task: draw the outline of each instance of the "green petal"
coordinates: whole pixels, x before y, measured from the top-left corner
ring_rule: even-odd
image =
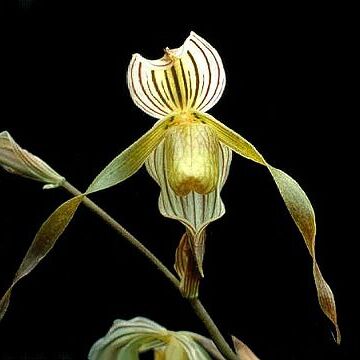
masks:
[[[0,302],[0,321],[8,308],[11,292],[13,288],[18,282],[22,278],[30,273],[47,254],[52,249],[60,235],[61,235],[71,220],[75,212],[83,199],[83,195],[81,195],[67,201],[60,206],[43,224],[36,235],[21,264],[16,274],[12,284],[3,297]]]
[[[147,158],[162,140],[168,125],[168,119],[164,119],[157,122],[151,129],[114,159],[103,169],[87,189],[86,194],[102,190],[113,186],[123,181],[134,174],[135,172],[139,170]]]
[[[198,114],[202,120],[214,129],[219,137],[220,141],[227,145],[234,151],[240,155],[267,167],[270,172],[291,215],[302,235],[313,260],[313,274],[317,290],[318,298],[320,306],[325,315],[329,318],[336,328],[336,341],[340,344],[341,337],[339,328],[337,322],[336,306],[334,296],[329,286],[324,279],[317,264],[315,256],[315,243],[316,227],[314,210],[307,196],[296,181],[282,171],[269,165],[253,145],[238,134],[221,123],[209,115]]]

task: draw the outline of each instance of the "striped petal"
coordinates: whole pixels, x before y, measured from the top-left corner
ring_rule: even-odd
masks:
[[[162,360],[170,360],[174,359],[183,360],[208,360],[212,359],[200,342],[196,340],[202,336],[189,332],[178,332],[170,331],[147,318],[137,317],[128,321],[120,320],[116,320],[108,333],[94,344],[91,349],[88,356],[89,360],[122,360],[139,359],[139,354],[151,350],[155,350],[155,359]]]
[[[161,118],[172,113],[187,111],[191,109],[205,112],[215,105],[222,95],[226,83],[225,73],[221,59],[217,51],[206,41],[192,31],[181,47],[174,49],[166,49],[163,58],[156,60],[148,60],[138,54],[134,54],[129,65],[127,76],[128,85],[132,99],[138,107],[151,116]]]
[[[168,167],[166,161],[166,156],[165,152],[164,141],[162,141],[145,162],[147,170],[150,174],[160,186],[161,190],[159,201],[159,208],[162,215],[182,222],[192,234],[198,233],[203,229],[211,222],[221,217],[225,211],[224,205],[220,197],[220,191],[226,180],[229,170],[232,156],[231,151],[227,146],[220,144],[219,149],[219,185],[216,190],[204,195],[191,191],[187,196],[178,196],[172,189],[169,183],[166,170]]]

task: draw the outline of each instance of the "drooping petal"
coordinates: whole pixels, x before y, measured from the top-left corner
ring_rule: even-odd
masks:
[[[32,154],[19,146],[7,131],[0,132],[0,165],[9,172],[45,183],[44,188],[52,188],[60,186],[65,180],[65,179],[38,157]]]
[[[225,73],[221,59],[217,51],[206,41],[192,31],[182,46],[176,49],[166,49],[163,58],[156,60],[148,60],[138,54],[133,55],[128,69],[127,78],[130,94],[136,105],[149,115],[157,118],[161,118],[169,114],[194,109],[205,112],[215,105],[221,96],[225,86]]]
[[[69,200],[61,205],[44,223],[39,230],[25,256],[16,274],[12,284],[0,301],[0,320],[2,319],[8,307],[12,290],[15,285],[24,277],[29,274],[48,253],[52,248],[71,220],[82,200],[83,196],[80,195]]]
[[[88,188],[86,193],[90,193],[106,189],[115,185],[123,181],[134,174],[135,172],[139,170],[147,158],[161,141],[169,125],[169,119],[164,119],[159,121],[146,133],[111,161],[97,176]]]
[[[146,159],[162,139],[168,126],[168,119],[164,119],[157,122],[150,130],[113,160],[95,179],[88,188],[86,192],[69,200],[58,207],[43,224],[34,238],[33,242],[23,260],[12,284],[0,301],[0,320],[2,319],[8,307],[12,290],[18,281],[26,275],[30,273],[33,269],[47,254],[52,248],[60,236],[69,224],[84,196],[113,186],[129,177],[137,171],[142,165]],[[47,171],[47,165],[37,158],[15,144],[14,147],[15,150],[6,152],[7,166],[14,166],[13,154],[17,154],[20,159],[25,159],[25,165],[29,164],[29,172],[34,170],[31,166],[35,160],[35,165],[41,164],[33,168]],[[12,138],[6,133],[1,133],[2,136],[5,134],[6,138],[1,136],[0,143],[4,145],[4,154],[7,149],[13,149],[13,147],[7,147],[9,142],[11,145]],[[24,166],[19,162],[15,162],[17,166]],[[64,179],[59,176],[62,184]],[[28,177],[33,174],[30,172]]]
[[[317,290],[317,293],[320,306],[325,315],[329,318],[334,325],[336,330],[336,339],[339,344],[341,340],[340,330],[338,326],[335,299],[330,287],[326,282],[321,273],[316,260],[315,253],[315,244],[316,226],[314,210],[309,199],[298,183],[283,171],[273,167],[267,163],[263,157],[256,149],[253,145],[238,134],[221,123],[209,115],[201,114],[200,116],[205,123],[212,127],[217,134],[220,140],[234,151],[242,156],[247,158],[267,167],[271,174],[276,184],[288,210],[302,235],[313,261],[313,274]]]

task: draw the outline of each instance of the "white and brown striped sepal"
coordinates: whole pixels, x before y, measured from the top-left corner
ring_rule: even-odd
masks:
[[[215,105],[222,95],[226,80],[222,61],[217,51],[206,41],[192,31],[182,46],[176,49],[166,49],[163,58],[156,60],[148,60],[138,54],[134,54],[129,65],[127,76],[128,85],[132,99],[138,107],[151,116],[161,118],[175,112],[194,110],[205,112]]]

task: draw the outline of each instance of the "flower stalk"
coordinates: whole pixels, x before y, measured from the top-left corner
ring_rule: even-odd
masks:
[[[100,207],[90,199],[87,197],[83,197],[83,204],[91,210],[110,226],[118,233],[122,236],[128,241],[153,263],[158,270],[162,272],[165,277],[177,288],[179,287],[179,282],[177,279],[167,267],[147,248],[136,238],[127,230],[112,217]],[[82,194],[80,191],[67,181],[65,181],[61,186],[74,196],[81,196]]]
[[[119,234],[144,255],[179,291],[180,289],[180,282],[166,266],[147,248],[134,236],[113,218],[93,201],[86,197],[83,197],[83,204],[92,211],[115,230]],[[198,298],[192,299],[189,298],[188,300],[198,318],[202,321],[220,352],[229,360],[241,360],[232,350],[222,335],[220,331],[203,305]],[[61,186],[74,196],[79,196],[82,194],[80,191],[67,181],[65,181]]]

